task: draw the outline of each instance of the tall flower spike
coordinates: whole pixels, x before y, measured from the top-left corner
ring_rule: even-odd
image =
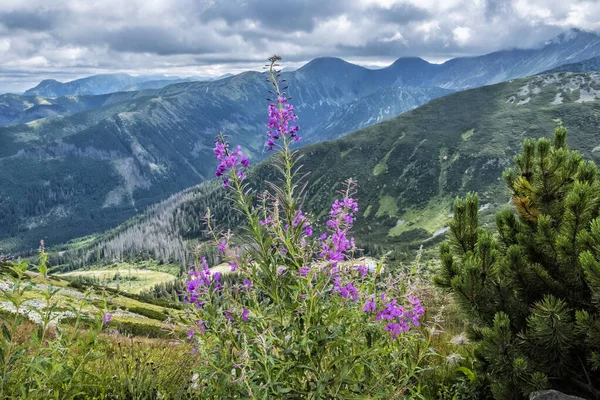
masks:
[[[299,141],[300,137],[298,136],[299,126],[293,124],[297,118],[294,112],[294,106],[288,103],[289,99],[286,94],[279,86],[281,82],[279,71],[275,70],[276,62],[282,58],[274,56],[269,59],[270,63],[269,70],[269,77],[266,79],[274,86],[274,93],[277,97],[275,102],[269,105],[268,109],[269,121],[267,125],[268,131],[268,137],[266,145],[269,151],[273,151],[276,144],[276,141],[288,136],[294,141]]]
[[[231,170],[234,170],[235,175],[234,179],[241,181],[245,180],[245,175],[243,169],[249,167],[249,160],[242,152],[240,146],[237,146],[235,151],[229,151],[229,144],[221,133],[215,141],[214,155],[219,162],[215,174],[215,176],[223,179],[223,184],[225,188],[230,188],[230,179],[233,177],[225,175]]]

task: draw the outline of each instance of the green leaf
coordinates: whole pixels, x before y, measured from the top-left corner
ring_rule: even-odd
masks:
[[[462,366],[460,367],[458,367],[454,370],[457,372],[461,372],[472,382],[476,381],[475,380],[475,375],[473,372],[473,371],[466,367]]]
[[[12,336],[9,330],[8,329],[7,325],[3,323],[2,326],[2,330],[3,336],[6,342],[10,342],[12,338]]]

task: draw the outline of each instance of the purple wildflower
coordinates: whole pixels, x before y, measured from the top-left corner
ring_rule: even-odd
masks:
[[[376,320],[379,321],[388,321],[385,330],[390,332],[393,339],[396,339],[401,333],[409,330],[410,328],[409,323],[415,326],[419,326],[419,318],[423,315],[424,311],[420,304],[420,300],[409,295],[410,308],[406,308],[398,304],[396,299],[392,299],[385,303],[384,308],[377,313]],[[363,308],[363,311],[375,311],[374,301],[372,304],[368,301]],[[382,301],[385,301],[385,294],[382,294]]]
[[[231,272],[235,272],[237,270],[238,266],[238,265],[235,261],[232,261],[228,262],[228,264],[231,268]]]
[[[202,334],[206,333],[206,330],[204,322],[202,320],[198,320],[197,322],[198,328]]]
[[[304,266],[299,269],[298,273],[301,277],[306,278],[310,272],[311,270],[311,268],[307,266]]]
[[[242,318],[244,321],[248,321],[248,317],[249,311],[247,308],[244,308],[242,314]]]
[[[230,170],[236,170],[236,174],[239,180],[245,180],[245,175],[241,169],[235,169],[238,168],[247,168],[249,165],[249,159],[242,153],[240,145],[239,147],[238,145],[235,151],[229,151],[229,142],[225,142],[221,135],[215,142],[215,146],[214,150],[215,158],[220,162],[214,175],[217,177],[222,177],[223,179],[224,187],[230,188],[229,182],[229,178],[224,175]]]
[[[223,253],[224,253],[228,246],[226,240],[222,240],[217,246],[219,251]]]
[[[213,275],[209,268],[205,257],[202,257],[202,268],[197,270],[190,270],[190,279],[187,284],[188,301],[199,306],[202,304],[198,300],[208,292],[208,287],[214,286],[214,291],[221,289],[222,285],[220,281],[221,276],[218,272]]]
[[[336,199],[331,208],[330,213],[330,219],[326,222],[330,235],[327,241],[327,235],[320,236],[322,250],[320,256],[331,265],[335,267],[337,263],[344,260],[348,252],[352,251],[355,247],[354,238],[347,236],[353,222],[352,214],[358,210],[358,206],[355,200],[349,197],[345,197],[342,201]]]
[[[252,288],[253,284],[251,280],[247,278],[243,281],[243,285],[248,289]]]
[[[349,283],[344,286],[339,287],[336,291],[341,294],[342,298],[346,299],[350,299],[354,302],[358,301],[359,295],[358,289],[355,286],[350,283]]]
[[[259,222],[260,226],[262,226],[271,225],[273,220],[272,217],[273,216],[269,216],[264,220],[260,220]]]
[[[228,311],[223,311],[223,315],[227,318],[228,322],[232,322],[233,320],[233,318],[230,312]]]
[[[112,315],[109,313],[107,312],[103,314],[102,320],[103,324],[108,324],[112,319]]]
[[[297,117],[294,113],[294,106],[288,103],[288,98],[282,96],[278,96],[276,104],[270,104],[268,108],[269,121],[267,125],[268,133],[267,147],[269,151],[273,150],[277,140],[278,140],[285,136],[290,136],[294,141],[298,141],[301,139],[298,135],[299,127],[296,125],[290,125],[290,122],[296,122]]]
[[[366,302],[362,309],[363,312],[376,312],[376,304],[374,296],[371,296]]]
[[[303,224],[306,220],[306,218],[301,210],[300,210],[298,211],[297,211],[296,215],[292,223],[292,226],[295,227],[301,224]]]
[[[361,264],[362,265],[357,265],[356,267],[359,272],[362,276],[366,276],[368,274],[369,270],[370,269],[366,266]]]
[[[310,225],[305,228],[305,235],[311,237],[313,233],[312,228]]]
[[[408,297],[412,307],[412,310],[407,313],[408,318],[410,319],[413,325],[418,326],[420,325],[419,321],[420,317],[424,315],[424,310],[420,303],[420,299],[411,296]]]
[[[404,324],[394,323],[388,323],[385,329],[385,330],[390,332],[392,339],[396,339],[403,331],[407,331],[409,329],[408,328],[404,322]]]
[[[193,341],[193,340],[195,336],[195,332],[193,330],[189,330],[187,333],[188,338],[190,342]]]

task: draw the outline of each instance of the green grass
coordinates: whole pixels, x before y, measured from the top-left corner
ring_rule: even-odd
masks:
[[[141,269],[125,268],[117,268],[113,269],[87,270],[76,271],[58,275],[68,279],[80,277],[89,277],[98,279],[108,287],[114,288],[133,293],[138,293],[151,288],[158,284],[176,279],[174,275],[164,272]],[[122,279],[113,279],[119,275]]]
[[[398,207],[396,203],[396,199],[391,196],[383,196],[380,200],[378,209],[375,215],[377,217],[381,217],[386,216],[393,217],[397,216],[398,211]]]
[[[474,132],[474,129],[470,129],[462,134],[461,137],[463,141],[466,141],[473,136]]]
[[[391,236],[398,236],[405,232],[418,228],[423,229],[432,234],[437,230],[447,225],[450,220],[449,216],[451,209],[452,199],[445,197],[435,198],[428,202],[425,207],[419,208],[411,208],[399,216],[405,223],[392,228],[387,232]]]

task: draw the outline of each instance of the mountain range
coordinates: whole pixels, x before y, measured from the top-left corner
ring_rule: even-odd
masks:
[[[231,74],[227,74],[217,77],[196,77],[182,78],[174,76],[156,75],[147,75],[133,76],[123,73],[117,73],[113,74],[99,74],[67,82],[60,82],[53,79],[44,80],[35,87],[25,91],[24,96],[40,96],[50,98],[54,98],[65,96],[98,95],[124,91],[132,91],[150,89],[158,89],[171,84],[177,83],[197,81],[208,81],[222,79],[231,76]]]
[[[450,219],[453,198],[471,191],[479,192],[481,200],[481,220],[492,226],[494,213],[508,204],[510,196],[502,179],[502,171],[512,165],[512,157],[518,153],[524,138],[551,137],[555,125],[564,124],[569,130],[568,145],[579,150],[596,162],[600,162],[600,139],[597,134],[600,114],[600,72],[587,73],[552,73],[459,92],[434,100],[414,110],[332,141],[308,146],[301,149],[303,172],[308,173],[305,208],[322,223],[314,229],[324,229],[323,221],[341,183],[350,177],[357,181],[360,211],[357,215],[355,233],[362,246],[402,245],[415,250],[422,245],[434,244],[442,239]],[[210,181],[175,195],[124,224],[103,234],[67,246],[58,263],[72,267],[80,267],[104,260],[150,257],[165,262],[191,262],[191,243],[202,237],[203,225],[201,218],[209,207],[221,229],[236,228],[239,216],[228,207],[227,192],[216,182]],[[276,171],[268,159],[253,168],[249,175],[249,184],[259,192],[267,187],[264,182],[276,180]]]
[[[163,88],[108,95],[91,106],[56,116],[0,128],[0,250],[17,251],[34,247],[40,238],[55,244],[110,228],[174,193],[211,178],[213,174],[212,142],[216,133],[222,130],[256,162],[264,158],[264,127],[267,101],[261,102],[268,90],[264,77],[255,71],[211,82],[185,82],[172,84]],[[370,159],[362,158],[360,166],[348,163],[346,150],[327,154],[332,168],[369,170],[375,159],[378,173],[364,176],[361,182],[378,182],[376,186],[366,186],[373,197],[364,203],[379,219],[368,225],[386,238],[396,238],[408,231],[400,210],[413,210],[417,203],[425,206],[431,199],[454,194],[439,191],[447,186],[443,181],[457,172],[426,165],[442,156],[454,161],[454,145],[445,142],[445,133],[456,130],[469,139],[460,145],[490,143],[491,137],[476,133],[498,126],[490,119],[495,109],[484,109],[462,97],[470,91],[430,101],[458,90],[526,76],[600,55],[600,36],[586,32],[572,31],[561,35],[538,49],[501,51],[483,56],[455,59],[436,66],[418,58],[401,58],[387,68],[371,70],[334,58],[317,58],[296,71],[284,73],[302,126],[303,143],[309,144],[334,139],[426,104],[403,117],[420,115],[414,122],[418,128],[406,144],[397,143],[389,124],[380,124],[352,136],[366,139],[370,135],[398,150],[387,155],[363,143],[361,149]],[[551,102],[567,99],[557,110],[569,107],[590,107],[596,95],[596,80],[582,75],[583,82],[549,98],[553,85],[531,90],[545,92],[544,102],[537,104],[539,96],[521,96],[512,83],[506,85],[514,98],[503,97],[493,100],[499,111],[510,105],[518,115],[539,104],[552,109]],[[518,134],[501,145],[515,144],[531,125],[527,120],[514,117],[523,127],[507,121]],[[390,167],[389,160],[414,158],[420,152],[432,160],[417,159],[409,169]],[[447,167],[461,168],[464,177],[473,156],[460,152],[461,156]],[[430,108],[448,98],[459,98],[471,106],[438,108]],[[313,192],[315,202],[330,200],[327,190]],[[344,140],[322,144],[314,149],[334,149]],[[551,119],[532,132],[539,135],[553,123]],[[392,221],[397,228],[391,236],[383,229]],[[333,188],[333,177],[319,180]],[[435,135],[423,146],[424,135]],[[481,94],[492,90],[493,86],[479,89]],[[423,110],[432,113],[429,120],[424,119]],[[78,95],[71,101],[85,103]],[[478,188],[460,183],[459,188]],[[440,155],[441,148],[446,148],[447,154]],[[447,204],[437,200],[430,204]]]

